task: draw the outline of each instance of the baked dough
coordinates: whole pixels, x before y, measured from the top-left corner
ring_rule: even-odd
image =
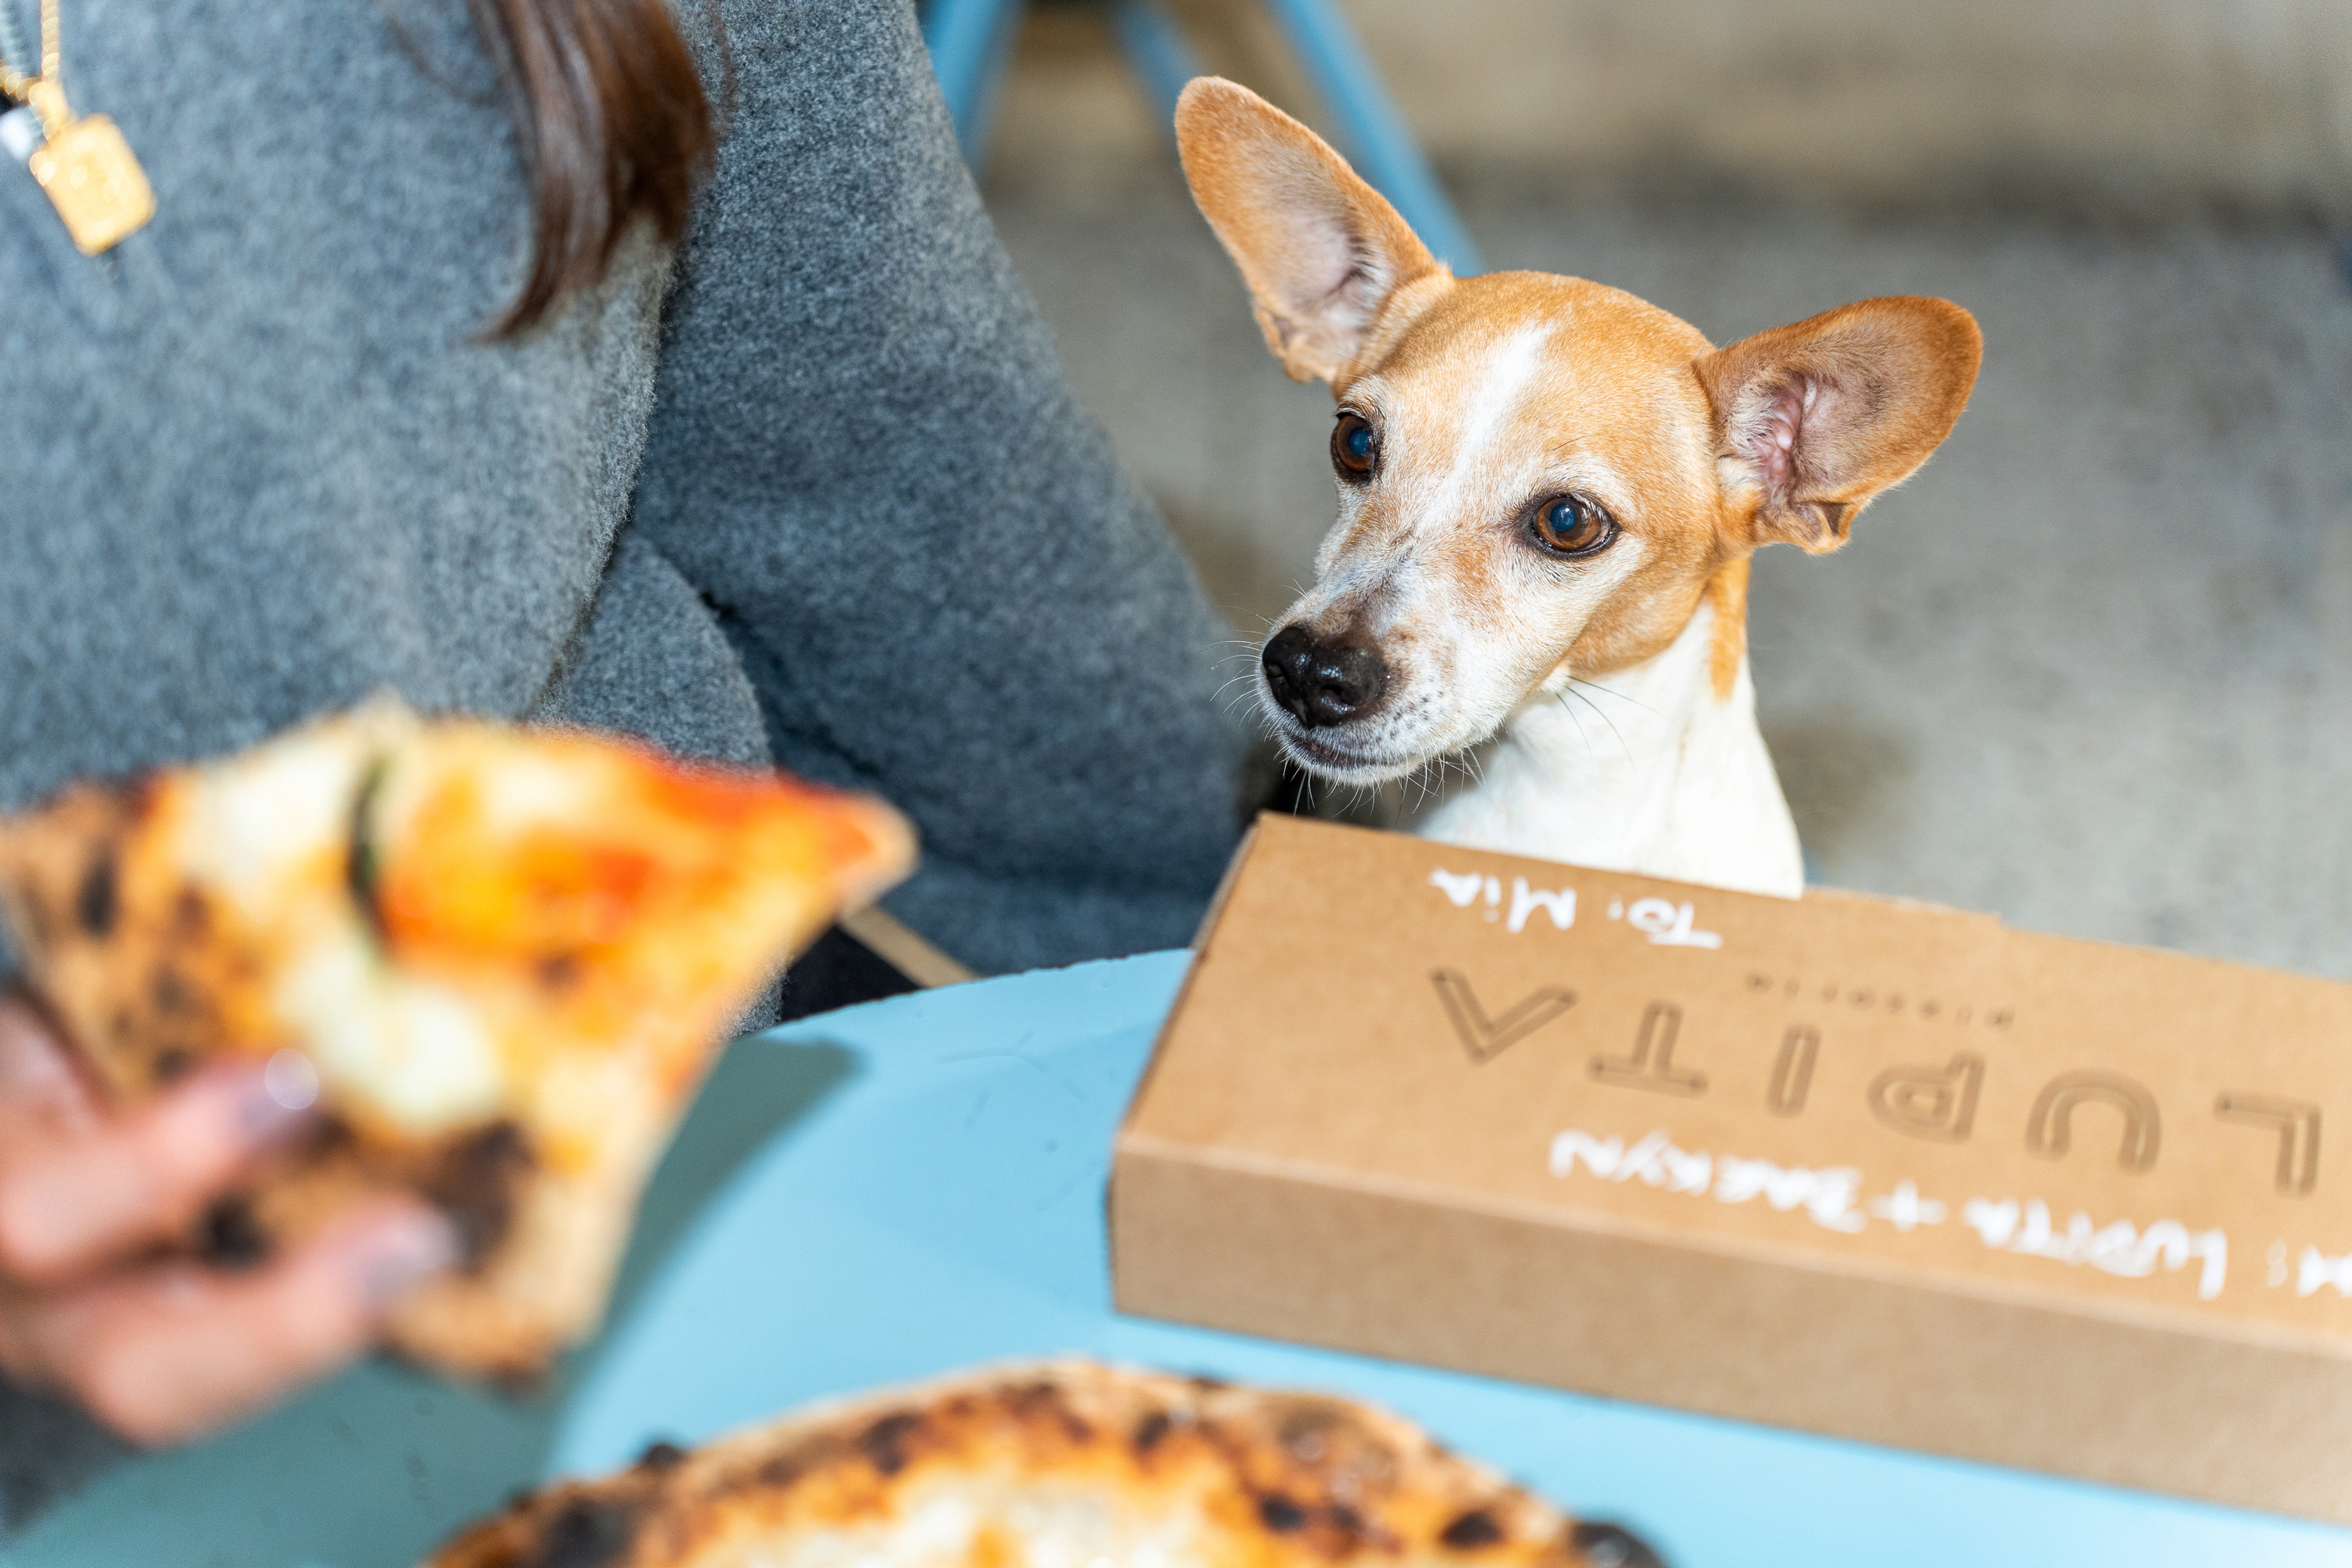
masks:
[[[657,1443],[632,1468],[601,1481],[552,1485],[454,1539],[425,1568],[1299,1568],[1375,1563],[1386,1568],[1655,1568],[1656,1560],[1637,1539],[1611,1525],[1580,1525],[1482,1465],[1450,1453],[1404,1419],[1359,1404],[1071,1360],[987,1369],[937,1383],[814,1407],[688,1453]]]
[[[316,1229],[359,1194],[393,1186],[422,1193],[454,1215],[467,1246],[464,1267],[417,1289],[394,1310],[391,1342],[428,1364],[471,1374],[528,1378],[596,1323],[645,1183],[734,1017],[846,905],[872,899],[912,864],[912,836],[889,807],[765,774],[689,766],[609,736],[420,718],[383,701],[301,729],[227,760],[68,790],[44,806],[0,823],[0,891],[31,986],[116,1100],[132,1102],[211,1058],[301,1053],[280,1068],[319,1079],[329,1130],[213,1211],[194,1246],[232,1264]]]

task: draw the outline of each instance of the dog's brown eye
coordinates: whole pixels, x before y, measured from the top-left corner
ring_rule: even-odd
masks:
[[[1370,424],[1360,416],[1350,411],[1343,411],[1339,416],[1331,439],[1331,458],[1339,477],[1344,482],[1361,483],[1370,478],[1377,465],[1379,447],[1377,435]]]
[[[1571,495],[1549,498],[1538,503],[1533,511],[1531,530],[1539,544],[1555,554],[1580,557],[1596,553],[1614,540],[1618,528],[1605,510],[1585,498]]]

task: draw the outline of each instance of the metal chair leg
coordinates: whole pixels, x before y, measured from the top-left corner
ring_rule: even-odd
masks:
[[[1161,129],[1172,136],[1172,121],[1178,98],[1186,84],[1204,72],[1178,25],[1157,0],[1116,0],[1111,11],[1115,30],[1130,66],[1160,108]]]
[[[1464,277],[1484,270],[1482,258],[1353,30],[1330,0],[1266,0],[1267,5],[1335,120],[1340,146],[1370,183],[1382,192],[1435,254]],[[928,0],[922,29],[966,159],[976,169],[983,160],[999,84],[1004,72],[1023,0]],[[1202,71],[1180,28],[1157,0],[1114,0],[1112,18],[1126,57],[1169,121],[1184,83]]]
[[[1485,269],[1479,252],[1431,169],[1414,136],[1399,115],[1377,69],[1350,26],[1330,0],[1265,0],[1339,125],[1348,153],[1369,181],[1386,196],[1433,252],[1458,275],[1470,276]]]
[[[960,147],[968,164],[977,171],[983,162],[997,100],[1024,0],[929,0],[921,19],[923,39],[954,123]]]

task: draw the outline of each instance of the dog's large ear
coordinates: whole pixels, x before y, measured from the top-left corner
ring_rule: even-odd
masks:
[[[1971,314],[1948,300],[1895,296],[1856,302],[1801,322],[1762,332],[1699,358],[1695,369],[1712,403],[1718,470],[1736,500],[1753,494],[1752,542],[1790,542],[1814,553],[1834,550],[1847,539],[1853,519],[1873,497],[1915,473],[1951,429],[1968,400],[1981,359],[1981,334]]]
[[[1221,78],[1192,80],[1180,98],[1174,122],[1181,160],[1196,202],[1244,277],[1267,343],[1293,378],[1334,380],[1356,360],[1388,300],[1399,287],[1438,271],[1441,267],[1392,207],[1315,133],[1247,89]]]

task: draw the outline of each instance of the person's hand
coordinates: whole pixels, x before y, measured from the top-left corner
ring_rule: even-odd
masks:
[[[0,992],[0,1371],[22,1386],[62,1393],[134,1442],[163,1444],[202,1434],[337,1367],[373,1342],[386,1307],[410,1286],[455,1259],[457,1241],[447,1220],[420,1201],[383,1198],[359,1207],[304,1246],[234,1273],[158,1254],[160,1246],[180,1238],[259,1155],[301,1132],[311,1121],[304,1085],[272,1084],[261,1064],[216,1064],[134,1110],[107,1110],[48,1027],[18,997]]]

